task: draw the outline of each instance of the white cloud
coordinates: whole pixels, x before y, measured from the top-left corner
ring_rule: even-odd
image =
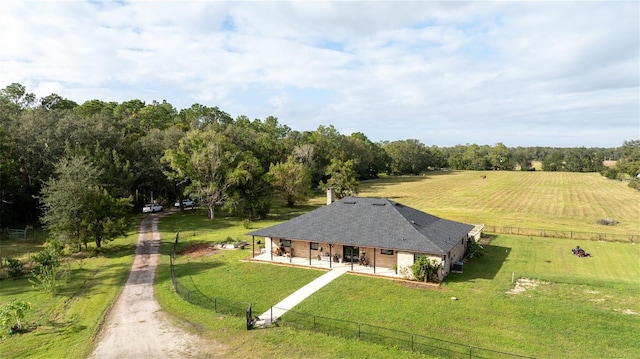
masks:
[[[640,138],[639,69],[639,3],[627,2],[290,2],[57,2],[4,2],[0,4],[0,87],[17,81],[41,97],[54,92],[80,103],[93,98],[122,101],[138,98],[148,102],[165,99],[180,109],[197,102],[239,115],[260,119],[272,114],[294,129],[309,130],[332,123],[341,133],[362,132],[374,141],[416,138],[429,145],[453,145],[457,143],[574,146],[619,146],[625,139]]]

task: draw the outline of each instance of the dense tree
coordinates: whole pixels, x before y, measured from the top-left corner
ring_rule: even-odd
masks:
[[[129,214],[131,206],[132,197],[120,198],[112,197],[107,190],[96,186],[88,188],[82,199],[84,210],[82,214],[82,220],[81,224],[85,229],[83,241],[85,245],[90,240],[94,241],[97,248],[101,248],[102,242],[112,240],[119,236],[125,235],[132,218]]]
[[[542,171],[560,171],[564,170],[564,159],[562,153],[558,151],[554,151],[546,157],[542,162]]]
[[[197,103],[188,108],[180,111],[176,119],[176,124],[183,129],[204,129],[205,127],[212,126],[217,129],[221,129],[233,122],[233,118],[227,113],[221,110],[217,107],[208,107]]]
[[[46,96],[40,100],[40,106],[48,110],[72,110],[79,105],[71,100],[64,98],[59,95],[54,93],[50,95]]]
[[[466,149],[463,155],[463,162],[466,167],[462,169],[473,170],[486,170],[490,168],[490,165],[488,155],[488,146],[480,146],[476,144],[470,144]]]
[[[519,147],[512,149],[512,157],[515,164],[520,167],[520,171],[528,171],[532,169],[532,165],[531,158],[532,158],[527,148]]]
[[[381,145],[371,142],[362,132],[357,132],[345,137],[342,146],[347,155],[348,159],[352,161],[357,175],[357,179],[362,180],[377,178],[380,173],[385,173],[388,169],[388,164],[391,160]]]
[[[489,159],[492,169],[497,170],[513,170],[515,167],[515,163],[512,158],[511,153],[507,147],[502,143],[498,143],[491,149]]]
[[[417,175],[427,170],[432,162],[430,160],[429,151],[427,147],[419,141],[415,139],[408,140],[402,140],[390,142],[384,142],[383,147],[387,154],[391,158],[390,173],[397,175],[410,174]]]
[[[320,187],[325,190],[329,188],[333,188],[336,196],[339,199],[349,196],[356,196],[358,192],[359,183],[357,180],[357,175],[353,167],[354,167],[352,160],[343,161],[336,159],[332,159],[331,164],[326,168],[326,175],[330,178],[325,182],[321,182]]]
[[[47,227],[54,238],[65,245],[76,246],[86,245],[89,240],[95,241],[97,247],[101,246],[102,241],[110,240],[124,233],[128,225],[127,219],[131,198],[117,199],[110,196],[99,184],[101,171],[88,160],[80,155],[63,159],[55,165],[55,177],[50,178],[43,187],[40,199],[43,207],[42,223]]]
[[[131,145],[129,157],[134,178],[133,188],[136,192],[135,202],[137,206],[150,202],[152,198],[155,200],[166,204],[182,197],[186,188],[190,183],[188,178],[182,177],[171,177],[167,175],[172,171],[170,164],[162,159],[168,149],[177,149],[179,142],[186,136],[183,131],[175,127],[171,127],[165,130],[152,129],[137,141]]]
[[[174,172],[171,177],[189,181],[186,192],[194,195],[207,205],[209,212],[209,219],[213,220],[215,216],[215,208],[225,204],[226,200],[230,198],[234,186],[246,182],[250,177],[250,173],[244,166],[247,155],[238,149],[226,136],[211,129],[204,130],[193,130],[187,133],[186,137],[181,140],[177,148],[167,150],[164,158],[170,165]]]
[[[0,123],[4,122],[10,119],[17,119],[21,114],[25,110],[32,107],[35,103],[37,97],[32,93],[26,93],[26,87],[18,83],[12,83],[0,91]]]
[[[276,195],[286,202],[287,206],[294,206],[296,203],[305,201],[311,196],[311,174],[309,169],[301,162],[293,156],[289,156],[286,162],[274,164],[270,165],[269,173]]]
[[[544,170],[563,171],[599,171],[610,178],[629,180],[640,173],[640,140],[627,141],[619,148],[553,148],[549,147],[507,148],[502,142],[492,146],[471,144],[439,148],[435,146],[428,147],[416,140],[373,143],[361,132],[343,136],[331,125],[320,126],[314,131],[294,131],[271,115],[263,120],[240,115],[235,119],[219,108],[196,104],[178,111],[167,101],[146,103],[137,99],[117,103],[93,99],[79,105],[55,93],[38,99],[22,85],[14,83],[0,90],[0,225],[25,225],[40,217],[37,198],[43,196],[42,185],[52,178],[57,180],[56,165],[65,156],[82,157],[99,171],[96,185],[86,186],[96,202],[107,203],[109,199],[101,197],[105,190],[112,199],[134,195],[136,207],[153,198],[166,205],[188,194],[210,206],[211,218],[215,207],[223,205],[250,218],[262,217],[270,210],[273,190],[271,168],[301,165],[312,179],[304,190],[331,185],[336,187],[339,196],[355,193],[357,181],[378,177],[379,173],[413,174],[444,167],[463,170],[514,169],[531,170],[531,161],[542,161]],[[606,159],[618,160],[615,167],[603,169],[602,162]],[[305,200],[305,196],[295,199],[295,203]],[[172,165],[184,167],[179,172]]]

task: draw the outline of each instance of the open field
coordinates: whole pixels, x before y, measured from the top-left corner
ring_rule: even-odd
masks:
[[[632,190],[624,182],[609,180],[596,173],[542,172],[474,171],[434,172],[422,177],[391,177],[368,181],[361,183],[359,196],[384,197],[441,217],[469,223],[551,230],[629,234],[640,235],[640,192]],[[600,219],[611,219],[620,222],[614,226],[605,226],[595,223]]]

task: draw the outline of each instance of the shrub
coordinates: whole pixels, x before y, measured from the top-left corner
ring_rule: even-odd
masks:
[[[29,281],[34,287],[38,287],[44,292],[55,294],[59,285],[61,281],[68,279],[69,277],[70,270],[59,271],[59,267],[55,266],[39,266],[35,268]]]
[[[41,251],[33,255],[32,254],[32,259],[36,264],[36,269],[39,267],[58,267],[60,264],[60,254],[56,248],[48,247]]]
[[[14,300],[3,306],[0,310],[0,325],[4,328],[9,329],[11,334],[13,334],[21,330],[22,330],[22,321],[24,318],[26,310],[31,309],[31,303],[27,302],[23,300]]]
[[[483,255],[484,247],[476,241],[474,240],[470,240],[467,247],[466,256],[467,257],[469,258],[480,257]]]
[[[15,278],[20,276],[24,274],[23,265],[23,264],[19,259],[15,258],[7,258],[8,267],[8,271],[9,277]]]
[[[434,282],[439,282],[438,269],[440,268],[440,264],[434,259],[430,259],[425,256],[421,256],[416,259],[415,263],[411,267],[412,273],[414,277],[417,281]]]

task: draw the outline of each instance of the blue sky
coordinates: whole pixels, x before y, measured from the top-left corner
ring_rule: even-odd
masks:
[[[427,145],[448,146],[470,143],[494,145],[500,141],[508,146],[617,147],[625,140],[640,139],[640,6],[638,2],[369,2],[317,1],[311,2],[129,1],[5,1],[0,4],[0,88],[17,81],[39,97],[55,93],[80,103],[93,99],[122,102],[137,98],[146,102],[167,100],[179,110],[195,103],[216,106],[234,116],[264,119],[272,115],[296,131],[314,130],[321,125],[333,125],[342,134],[361,132],[374,141],[416,139]]]

